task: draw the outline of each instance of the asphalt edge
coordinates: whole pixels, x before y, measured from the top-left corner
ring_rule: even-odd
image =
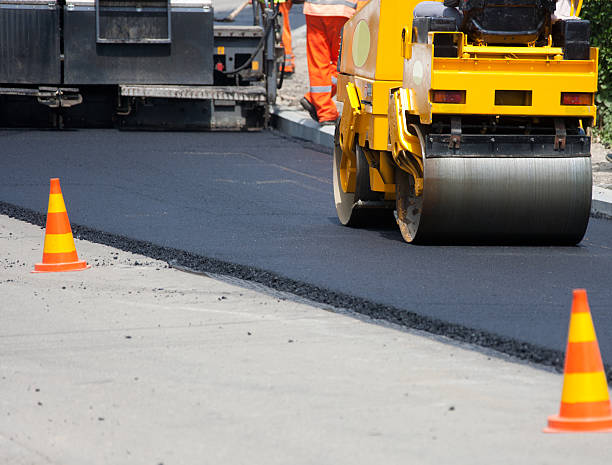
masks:
[[[333,147],[334,126],[325,126],[321,127],[318,123],[311,119],[307,113],[302,111],[296,110],[290,107],[277,106],[273,106],[271,110],[273,128],[288,136],[314,143],[331,150]],[[593,186],[593,192],[591,208],[591,216],[597,218],[612,219],[612,190],[597,186]]]
[[[420,315],[415,312],[379,303],[301,282],[261,269],[215,259],[174,248],[166,247],[116,234],[100,231],[83,225],[71,224],[74,237],[80,239],[105,245],[165,262],[172,267],[180,267],[202,273],[227,276],[262,285],[273,290],[294,295],[304,299],[336,309],[340,312],[348,310],[367,317],[374,322],[390,323],[401,327],[424,332],[456,342],[473,346],[476,350],[483,349],[529,363],[554,370],[559,373],[563,372],[564,355],[562,351],[550,349],[534,344],[520,341],[485,331]],[[46,215],[30,209],[0,201],[0,214],[45,228]],[[605,364],[607,381],[612,383],[612,365]]]

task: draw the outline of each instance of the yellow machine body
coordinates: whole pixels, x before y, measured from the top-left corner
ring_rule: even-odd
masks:
[[[562,49],[553,47],[522,47],[478,46],[468,45],[466,36],[462,33],[433,32],[429,35],[451,34],[458,44],[459,58],[434,58],[434,46],[430,44],[410,44],[405,46],[404,73],[403,87],[409,89],[411,98],[409,112],[419,116],[422,123],[431,124],[432,114],[470,114],[493,115],[548,116],[588,118],[589,126],[596,116],[596,108],[592,98],[590,105],[580,106],[561,105],[562,92],[573,92],[594,94],[597,90],[598,49],[592,47],[589,60],[563,60]],[[431,90],[455,90],[465,92],[465,104],[431,103]],[[519,91],[513,95],[529,97],[513,102],[499,99],[500,92],[512,98],[512,93],[507,91]]]
[[[564,49],[552,45],[551,37],[545,45],[499,46],[470,42],[465,32],[429,32],[427,43],[417,43],[413,26],[413,12],[420,0],[371,0],[348,21],[344,27],[338,79],[338,99],[344,106],[337,133],[341,158],[338,164],[338,175],[345,195],[354,192],[358,181],[357,164],[360,151],[368,162],[369,188],[372,192],[384,193],[384,201],[396,200],[398,189],[396,185],[397,168],[411,176],[412,195],[418,198],[427,182],[424,166],[424,142],[422,133],[427,134],[436,116],[463,117],[480,116],[493,118],[516,117],[537,123],[542,117],[559,121],[558,133],[563,137],[563,120],[574,121],[584,130],[593,125],[596,117],[594,98],[597,88],[598,50],[590,47],[589,59],[564,59]],[[436,91],[451,92],[462,97],[459,103],[435,103],[433,96]],[[455,45],[456,56],[436,56],[437,42]],[[588,100],[580,105],[563,104],[563,93],[578,93]],[[573,12],[578,15],[582,1],[572,5]],[[520,167],[521,176],[529,172]],[[449,148],[455,141],[451,134]],[[456,141],[458,148],[461,138],[458,134]],[[525,158],[524,154],[518,153],[516,158]],[[456,157],[449,163],[457,163]]]

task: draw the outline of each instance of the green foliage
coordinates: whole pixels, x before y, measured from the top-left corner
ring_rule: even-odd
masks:
[[[583,6],[581,18],[591,20],[592,36],[592,45],[599,47],[600,51],[599,60],[599,91],[596,100],[598,106],[599,118],[599,134],[603,143],[609,146],[612,145],[612,1],[608,0],[585,0]]]

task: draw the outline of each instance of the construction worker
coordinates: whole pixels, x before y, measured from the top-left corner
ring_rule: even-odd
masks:
[[[291,29],[289,17],[290,11],[293,3],[292,0],[287,0],[279,2],[279,12],[283,15],[283,20],[282,41],[285,55],[284,72],[288,74],[293,74],[295,71],[295,57],[292,51],[291,34]]]
[[[307,36],[307,58],[310,83],[310,91],[299,101],[303,108],[317,121],[322,125],[335,124],[339,115],[332,97],[336,94],[337,65],[342,27],[345,23],[356,11],[357,1],[349,0],[305,0],[304,7],[304,12],[306,16]]]

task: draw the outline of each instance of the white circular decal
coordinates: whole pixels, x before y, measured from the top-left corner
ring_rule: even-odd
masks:
[[[361,20],[358,24],[353,34],[352,49],[352,56],[354,64],[357,68],[363,66],[367,60],[370,49],[370,31],[365,20]]]

